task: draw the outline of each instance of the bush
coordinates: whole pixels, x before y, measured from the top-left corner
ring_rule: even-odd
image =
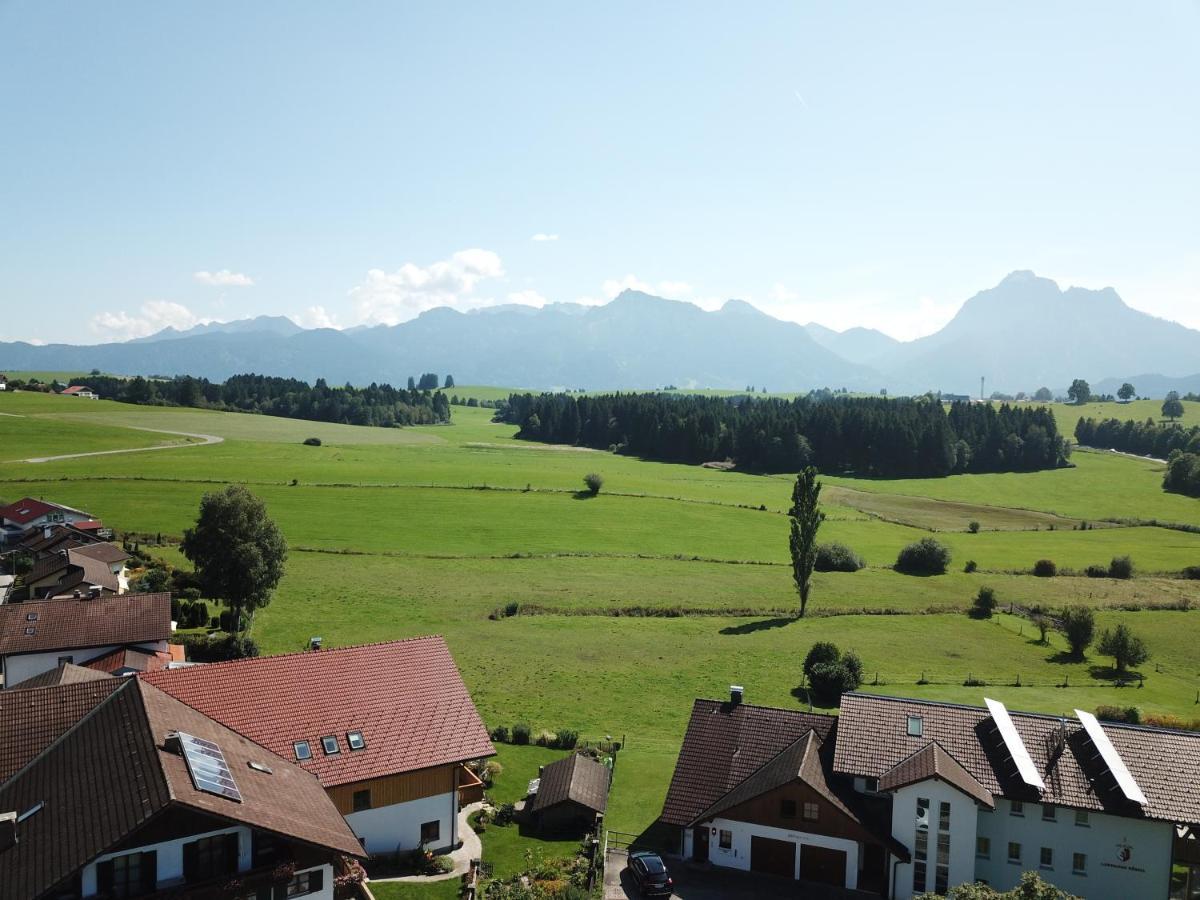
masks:
[[[972,617],[980,619],[989,619],[993,616],[997,603],[995,592],[991,587],[983,586],[979,591],[973,602],[971,613]]]
[[[188,660],[196,662],[216,662],[246,658],[257,658],[260,652],[256,643],[248,637],[228,635],[212,638],[202,635],[183,635],[176,638],[185,645]]]
[[[1134,570],[1134,565],[1131,557],[1127,556],[1113,558],[1109,565],[1108,574],[1110,578],[1126,580],[1132,578]]]
[[[964,567],[964,572],[968,574],[976,572],[978,567],[975,560],[968,560]]]
[[[951,559],[951,551],[945,546],[932,538],[924,538],[907,546],[901,550],[895,565],[896,572],[913,575],[938,575],[945,574]]]
[[[233,633],[235,631],[240,632],[244,632],[248,626],[248,619],[244,612],[236,623],[238,627],[234,628],[235,622],[233,610],[224,610],[220,612],[218,619],[218,626],[221,631]]]
[[[833,643],[821,641],[813,644],[806,657],[803,664],[803,671],[806,678],[811,678],[812,672],[816,665],[838,662],[841,656],[839,649]]]
[[[978,521],[973,520],[968,524],[968,529],[969,533],[974,534],[979,533],[981,526]]]
[[[547,730],[540,730],[537,734],[534,740],[535,746],[546,747],[550,747],[554,746],[555,737],[555,733]]]
[[[564,729],[560,729],[556,732],[553,746],[563,749],[574,749],[578,742],[578,732],[574,730]]]
[[[1096,714],[1097,718],[1104,721],[1132,724],[1139,724],[1141,720],[1140,713],[1137,707],[1121,707],[1113,705],[1102,705],[1097,707]]]
[[[1190,566],[1183,569],[1181,573],[1183,578],[1191,580],[1200,580],[1200,566]]]
[[[809,678],[809,686],[815,697],[823,702],[836,703],[844,692],[856,690],[861,682],[861,678],[854,669],[842,662],[820,663],[815,666]]]
[[[602,475],[595,473],[589,473],[583,479],[590,495],[594,496],[598,495],[604,482]]]
[[[303,443],[306,446],[322,446],[322,439],[315,437],[309,437],[304,440]]]
[[[439,855],[434,857],[427,868],[429,874],[445,874],[454,870],[454,860],[448,855]]]
[[[530,741],[532,730],[530,725],[526,723],[517,723],[512,728],[512,743],[516,745],[528,745]]]
[[[1101,655],[1113,657],[1116,670],[1119,675],[1124,675],[1129,667],[1139,665],[1147,661],[1151,656],[1144,642],[1122,623],[1117,625],[1115,629],[1107,630],[1103,633],[1097,646],[1098,651]]]
[[[508,727],[504,725],[500,725],[493,729],[490,734],[491,740],[495,742],[504,743],[508,743],[510,740],[510,733]]]
[[[1038,577],[1047,578],[1056,576],[1058,571],[1056,563],[1052,560],[1046,559],[1040,559],[1034,565],[1033,570],[1033,574]]]
[[[815,570],[822,572],[855,572],[865,567],[865,562],[859,555],[845,545],[838,543],[820,544],[816,550]]]
[[[505,826],[511,824],[515,817],[515,808],[513,803],[504,803],[496,811],[493,817],[493,822],[499,826]]]
[[[1109,577],[1109,568],[1102,565],[1089,565],[1085,570],[1085,575],[1089,578],[1105,578]]]
[[[178,596],[183,600],[196,601],[200,599],[201,593],[197,587],[182,587],[178,592]]]

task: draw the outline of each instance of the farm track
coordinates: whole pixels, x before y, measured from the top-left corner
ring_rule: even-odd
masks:
[[[35,464],[80,458],[162,450],[176,449],[186,447],[197,447],[221,443],[225,441],[223,437],[214,435],[145,428],[137,426],[118,426],[156,434],[164,434],[197,439],[193,442],[173,443],[134,448],[126,448],[102,451],[94,451],[42,457],[28,458],[20,461]]]

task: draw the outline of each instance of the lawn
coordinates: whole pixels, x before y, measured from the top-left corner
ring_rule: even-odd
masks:
[[[252,628],[265,653],[299,649],[318,633],[329,647],[431,633],[444,634],[488,726],[526,721],[538,729],[574,728],[591,739],[609,734],[626,742],[616,772],[607,824],[620,831],[643,832],[659,812],[693,699],[724,696],[731,682],[746,685],[748,702],[796,708],[800,662],[814,640],[830,640],[859,651],[869,672],[867,690],[980,704],[985,693],[1018,708],[1058,713],[1114,702],[1193,718],[1200,663],[1193,641],[1200,611],[1172,611],[1200,601],[1200,583],[1153,575],[1200,563],[1200,535],[1147,526],[1076,530],[1080,520],[1129,519],[1199,522],[1200,501],[1162,494],[1160,466],[1109,454],[1076,453],[1075,467],[1051,472],[887,481],[829,477],[823,540],[845,541],[867,559],[865,571],[816,575],[809,619],[795,620],[785,515],[792,480],[710,470],[516,441],[511,426],[491,424],[491,411],[454,406],[452,426],[374,429],[228,413],[131,406],[54,397],[21,394],[0,399],[0,408],[24,417],[0,417],[3,457],[25,457],[65,439],[76,449],[104,449],[119,439],[142,445],[155,437],[117,424],[222,435],[222,444],[37,464],[0,464],[0,497],[44,496],[91,510],[119,530],[179,536],[194,519],[201,494],[229,482],[245,483],[265,499],[292,546],[285,579]],[[1056,636],[1044,647],[1028,620],[1005,613],[982,623],[963,614],[981,585],[996,589],[1002,609],[1084,603],[1097,608],[1102,628],[1126,621],[1151,647],[1143,687],[1117,687],[1105,677],[1105,660],[1068,661]],[[951,573],[930,579],[901,576],[888,568],[904,543],[933,534],[953,549]],[[1127,553],[1140,573],[1133,581],[1021,575],[1042,557],[1075,569]],[[505,747],[496,797],[516,799],[553,750]],[[530,844],[514,827],[485,833],[485,856],[514,872]],[[607,479],[599,498],[575,497],[589,470]],[[443,896],[404,888],[380,885],[380,897]],[[322,447],[301,446],[309,435],[322,436]],[[980,572],[963,573],[965,561],[976,560]]]
[[[452,900],[459,897],[460,882],[457,878],[438,882],[424,883],[378,882],[370,882],[369,887],[377,900]]]

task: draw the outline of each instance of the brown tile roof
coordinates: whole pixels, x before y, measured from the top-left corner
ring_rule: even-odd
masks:
[[[67,663],[63,663],[53,669],[7,687],[8,691],[23,690],[108,679],[108,673],[91,668]]]
[[[307,739],[314,755],[299,765],[316,775],[326,787],[492,755],[495,751],[446,644],[439,635],[377,644],[160,670],[139,676],[193,707],[286,758],[294,760],[293,742]],[[362,731],[365,749],[352,751],[346,742],[349,731]],[[340,753],[324,754],[320,738],[329,735],[336,737]]]
[[[20,542],[21,548],[33,553],[38,556],[51,552],[62,545],[67,544],[78,546],[98,542],[99,538],[88,531],[80,529],[80,525],[85,523],[75,523],[71,525],[56,525],[52,527],[49,536],[45,535],[42,529],[32,529]]]
[[[170,593],[113,595],[92,600],[65,599],[0,605],[0,656],[54,650],[144,643],[169,639],[171,635]],[[28,615],[37,615],[37,621],[29,621]]]
[[[5,690],[0,693],[0,785],[8,779],[111,694],[120,684],[119,680],[106,677],[101,680],[27,690]]]
[[[119,647],[105,654],[82,663],[87,669],[110,675],[122,670],[132,670],[136,672],[154,671],[165,667],[172,658],[168,652],[152,653],[132,648]]]
[[[824,741],[835,728],[836,720],[833,716],[709,700],[696,700],[663,809],[662,820],[667,824],[686,825],[809,731]]]
[[[130,554],[117,545],[106,542],[100,542],[73,548],[70,552],[71,556],[81,556],[86,557],[110,564],[118,562],[123,562],[131,558]]]
[[[541,774],[538,792],[530,802],[528,811],[537,812],[566,801],[573,801],[597,812],[605,812],[611,779],[611,773],[608,767],[588,757],[575,753],[544,767]]]
[[[1077,720],[1012,711],[1012,721],[1046,786],[1044,793],[1023,784],[985,708],[852,693],[842,697],[834,769],[840,773],[879,778],[932,740],[937,742],[992,795],[1125,815],[1190,824],[1200,823],[1200,733],[1104,723],[1103,728],[1149,802],[1143,809],[1125,799]],[[907,716],[921,716],[923,724],[921,737],[907,736]],[[1065,738],[1059,751],[1057,736],[1065,733]]]
[[[34,584],[69,567],[70,563],[65,550],[36,560],[26,575],[24,580],[26,584]]]
[[[938,743],[930,742],[886,772],[878,781],[879,791],[891,791],[932,778],[944,781],[989,809],[994,809],[995,805],[992,795]]]
[[[17,826],[18,842],[0,855],[0,900],[36,897],[54,888],[98,855],[109,850],[168,807],[176,805],[281,834],[341,853],[361,855],[361,846],[318,782],[297,768],[137,679],[115,679],[108,700],[94,707],[70,731],[0,788],[0,809],[26,811],[41,801],[42,809]],[[195,789],[182,756],[163,747],[170,731],[182,731],[216,742],[222,749],[243,797],[241,803]],[[23,693],[45,700],[67,687]],[[253,759],[270,767],[270,775],[252,770],[248,764]]]

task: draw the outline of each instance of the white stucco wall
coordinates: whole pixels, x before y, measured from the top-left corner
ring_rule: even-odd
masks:
[[[892,810],[892,836],[915,854],[917,823],[917,798],[926,798],[930,801],[926,885],[913,889],[914,866],[912,861],[896,865],[893,895],[898,900],[905,900],[925,890],[933,891],[935,885],[939,812],[941,802],[950,802],[949,886],[975,880],[975,844],[978,808],[973,800],[940,780],[930,779],[894,792]]]
[[[712,864],[749,871],[751,866],[751,838],[757,836],[797,844],[793,877],[798,878],[800,869],[802,846],[807,845],[842,851],[846,853],[845,887],[852,889],[856,888],[859,868],[859,845],[856,841],[719,818],[710,822],[709,859]],[[732,831],[732,847],[723,850],[719,845],[719,830]],[[717,828],[717,833],[711,834],[711,828]],[[691,840],[686,843],[690,851]]]
[[[998,890],[1008,890],[1016,884],[1023,870],[1038,870],[1044,879],[1072,894],[1095,900],[1125,900],[1136,897],[1167,897],[1173,846],[1173,826],[1169,823],[1145,821],[1090,812],[1087,827],[1075,825],[1075,809],[1058,806],[1055,821],[1043,821],[1041,803],[1025,803],[1023,816],[1011,815],[1011,802],[998,798],[996,812],[979,815],[978,835],[990,838],[990,859],[975,858],[976,879],[984,879]],[[1022,844],[1021,865],[1007,862],[1007,845],[1011,840]],[[1086,874],[1073,874],[1073,853],[1087,854]],[[1053,868],[1040,868],[1041,847],[1053,849]],[[1123,861],[1119,855],[1127,848],[1130,857]]]
[[[11,655],[4,658],[3,665],[4,685],[11,685],[56,668],[60,657],[71,656],[74,664],[79,665],[115,650],[119,644],[96,647],[78,648],[38,653]],[[148,652],[167,652],[167,640],[131,645]]]
[[[363,840],[365,849],[370,853],[392,853],[398,850],[410,850],[420,847],[421,825],[426,822],[440,821],[440,839],[435,849],[448,847],[454,839],[454,827],[457,814],[457,797],[455,791],[443,794],[347,814],[345,818],[356,835]]]

